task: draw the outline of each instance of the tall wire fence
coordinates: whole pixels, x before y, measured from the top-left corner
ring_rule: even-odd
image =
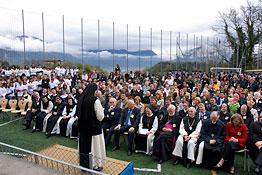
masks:
[[[2,64],[7,62],[11,65],[24,65],[50,63],[55,63],[49,58],[55,58],[59,63],[68,61],[80,63],[82,66],[87,63],[93,66],[97,65],[108,72],[113,71],[116,64],[119,64],[123,72],[127,72],[136,70],[141,70],[151,67],[161,61],[175,62],[177,70],[190,69],[208,71],[210,67],[239,67],[239,65],[231,65],[226,61],[232,56],[232,51],[227,42],[222,38],[202,36],[197,33],[184,33],[179,31],[156,29],[113,22],[106,22],[99,20],[89,20],[85,18],[73,18],[69,16],[61,16],[42,13],[29,12],[22,10],[14,10],[1,8],[0,15],[1,24],[0,31],[0,58]],[[259,45],[256,55],[260,57],[261,46]]]

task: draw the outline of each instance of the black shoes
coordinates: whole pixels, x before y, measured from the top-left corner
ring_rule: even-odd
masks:
[[[257,164],[254,170],[255,173],[258,174],[259,174],[260,168]]]
[[[36,132],[36,129],[34,129],[31,131],[32,133]]]
[[[132,151],[130,150],[129,149],[127,155],[130,156],[132,155]]]
[[[94,168],[93,170],[98,171],[102,171],[103,169],[103,167],[96,167],[98,168]]]
[[[47,132],[45,135],[49,138],[51,135],[52,134]]]
[[[192,163],[190,162],[186,164],[186,168],[188,169],[192,167]]]
[[[175,165],[179,164],[180,159],[178,158],[176,158],[173,163],[173,165]]]
[[[159,161],[158,159],[158,164],[162,164],[163,162],[164,161],[160,159]]]
[[[111,149],[112,152],[120,148],[119,146],[113,146],[112,151]]]

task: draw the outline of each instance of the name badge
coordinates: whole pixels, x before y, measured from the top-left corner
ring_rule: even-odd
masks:
[[[211,137],[213,138],[215,136],[212,132]]]
[[[70,108],[70,112],[72,112],[72,108]]]
[[[259,103],[262,103],[260,100]]]
[[[133,114],[129,117],[134,118],[134,115]]]
[[[173,124],[174,129],[176,126],[176,124]]]
[[[188,114],[185,115],[188,116]]]
[[[240,136],[242,135],[241,132],[238,132],[237,135]]]
[[[111,112],[111,115],[114,115],[114,112]]]
[[[54,106],[54,109],[57,109],[57,106]]]
[[[204,120],[208,119],[207,118],[207,116],[204,116]]]
[[[243,119],[246,120],[248,118],[245,116],[243,116]]]
[[[225,120],[228,120],[230,118],[227,116],[226,115]]]
[[[208,102],[209,101],[205,101],[206,105]]]
[[[39,105],[39,102],[37,102],[37,105]]]

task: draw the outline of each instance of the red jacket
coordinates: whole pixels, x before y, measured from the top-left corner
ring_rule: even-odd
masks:
[[[239,140],[239,144],[244,147],[245,147],[246,142],[247,138],[247,132],[246,125],[244,124],[241,125],[243,126],[238,126],[235,128],[232,126],[230,122],[229,121],[226,125],[226,136],[225,143],[229,140],[230,140],[231,137],[233,137]]]

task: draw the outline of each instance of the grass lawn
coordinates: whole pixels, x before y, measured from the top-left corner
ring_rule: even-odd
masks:
[[[77,145],[78,145],[76,141],[68,138],[57,135],[47,138],[44,133],[40,132],[31,133],[31,130],[21,130],[25,127],[18,122],[20,121],[16,121],[0,127],[0,142],[2,142],[19,147],[32,151],[37,151],[50,145],[55,143],[77,149]],[[157,162],[155,156],[151,157],[144,154],[138,153],[139,154],[134,153],[130,156],[127,156],[127,137],[126,142],[122,142],[120,150],[113,152],[111,152],[112,143],[108,146],[107,151],[107,157],[109,157],[121,160],[132,162],[136,168],[146,168],[157,169]],[[136,174],[146,175],[144,174],[153,175],[159,174],[164,175],[174,174],[183,175],[212,175],[211,171],[202,168],[195,165],[190,169],[186,169],[183,165],[172,166],[172,160],[163,163],[161,173],[154,173],[135,171]],[[250,161],[251,167],[251,172],[249,173],[243,171],[243,153],[237,153],[235,157],[235,175],[246,174],[253,174],[254,165],[252,161]],[[0,125],[11,120],[4,114],[0,114]],[[223,170],[220,170],[215,173],[219,175],[227,174],[227,172]]]

